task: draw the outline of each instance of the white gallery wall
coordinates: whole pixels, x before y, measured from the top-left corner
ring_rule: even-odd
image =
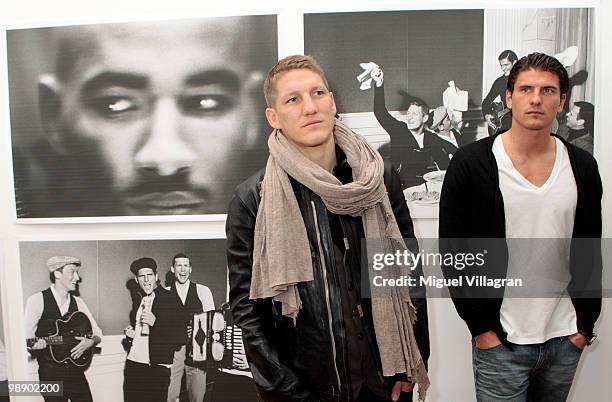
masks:
[[[279,44],[279,57],[303,52],[303,28],[302,13],[388,9],[501,8],[523,8],[596,7],[595,33],[596,59],[594,98],[597,106],[595,150],[604,186],[604,237],[612,237],[612,133],[608,133],[612,127],[612,75],[612,1],[466,1],[456,2],[316,0],[295,2],[275,0],[256,5],[251,1],[226,0],[220,9],[204,1],[177,0],[170,2],[157,2],[141,0],[123,1],[114,0],[85,2],[73,0],[53,1],[20,0],[2,3],[0,14],[0,23],[4,28],[157,19],[184,18],[239,14],[278,14]],[[194,222],[114,223],[84,224],[43,224],[31,225],[17,224],[15,219],[11,168],[6,57],[6,37],[0,39],[0,168],[0,244],[5,245],[0,263],[0,286],[3,324],[10,380],[29,380],[29,369],[26,360],[23,320],[23,299],[19,266],[18,240],[37,240],[90,239],[122,237],[126,238],[159,238],[166,234],[172,237],[218,237],[224,235],[224,221]],[[450,300],[429,300],[430,331],[432,352],[429,364],[432,386],[427,400],[433,402],[470,402],[475,400],[471,363],[471,348],[467,328],[458,317]],[[576,402],[608,400],[612,392],[612,300],[606,299],[596,330],[600,337],[596,344],[583,355],[570,400]],[[415,220],[417,234],[421,237],[437,237],[437,218]],[[346,29],[364,29],[364,27],[346,27]],[[491,14],[487,21],[496,19]]]

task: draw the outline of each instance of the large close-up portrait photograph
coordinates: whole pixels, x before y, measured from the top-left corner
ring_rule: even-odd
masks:
[[[234,187],[262,166],[266,154],[265,139],[269,131],[263,116],[265,104],[261,89],[265,72],[277,59],[276,16],[221,17],[187,20],[118,23],[7,30],[7,43],[11,131],[17,218],[85,218],[224,214]]]
[[[63,381],[63,395],[73,400],[116,401],[228,401],[243,402],[256,401],[254,385],[244,350],[240,329],[234,325],[227,300],[228,289],[224,239],[170,239],[164,240],[40,241],[19,242],[24,306],[24,322],[29,376],[35,381]]]

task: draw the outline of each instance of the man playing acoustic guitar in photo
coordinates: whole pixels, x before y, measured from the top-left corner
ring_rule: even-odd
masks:
[[[512,121],[512,117],[510,109],[506,106],[506,97],[505,92],[509,74],[511,69],[517,61],[518,57],[514,51],[508,49],[503,51],[499,54],[498,59],[502,75],[494,81],[488,93],[482,101],[482,113],[490,136],[506,131],[510,128]]]
[[[74,345],[64,356],[60,356],[61,348],[52,351],[47,343],[53,344],[52,339],[37,339],[31,348],[38,361],[40,381],[63,381],[63,397],[55,397],[45,396],[45,401],[92,401],[92,396],[88,382],[84,374],[89,364],[81,364],[83,356],[90,352],[93,347],[101,342],[102,332],[84,301],[71,293],[76,291],[80,279],[79,272],[82,263],[78,258],[67,256],[53,256],[47,262],[47,267],[50,273],[51,286],[45,290],[34,294],[27,299],[25,311],[26,337],[31,338],[43,338],[55,335],[62,335],[62,331],[58,334],[58,328],[70,327],[71,317],[79,316],[88,318],[91,325],[91,336],[74,336]],[[71,340],[64,336],[63,342],[67,343]],[[62,317],[67,323],[61,323]],[[83,313],[74,315],[78,312]]]

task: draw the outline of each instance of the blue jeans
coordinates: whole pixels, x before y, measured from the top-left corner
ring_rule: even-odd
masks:
[[[473,365],[477,402],[492,402],[499,401],[524,402],[528,401],[541,402],[558,402],[565,401],[570,390],[574,376],[582,351],[566,337],[559,337],[548,340],[544,343],[525,345],[511,344],[513,351],[503,344],[489,349],[478,349],[472,340]]]

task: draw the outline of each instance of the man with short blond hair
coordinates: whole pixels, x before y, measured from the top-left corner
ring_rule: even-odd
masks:
[[[361,256],[362,238],[379,239],[385,246],[406,248],[405,243],[390,241],[403,237],[412,251],[418,250],[410,216],[397,174],[363,138],[335,119],[336,105],[323,71],[312,57],[297,55],[285,58],[270,70],[264,89],[267,101],[266,118],[274,129],[268,141],[270,153],[266,168],[238,186],[229,208],[226,226],[231,308],[235,322],[242,330],[246,353],[260,397],[265,401],[411,401],[413,385],[418,384],[419,396],[424,399],[428,383],[425,366],[429,353],[426,306],[423,293],[411,300],[417,308],[415,318],[407,290],[393,299],[367,298],[369,288],[362,288]],[[417,319],[414,328],[410,317]]]
[[[326,88],[330,88],[330,87],[324,72],[315,59],[309,56],[299,56],[297,57],[288,57],[281,60],[270,70],[264,82],[264,96],[269,107],[275,103],[277,94],[276,87],[276,83],[283,73],[291,71],[291,70],[304,69],[312,71],[320,76]]]

